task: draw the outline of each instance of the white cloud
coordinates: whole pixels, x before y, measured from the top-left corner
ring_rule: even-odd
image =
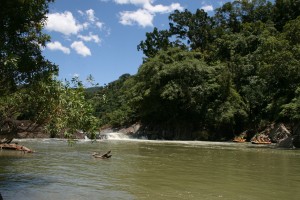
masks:
[[[88,9],[90,10],[86,10],[87,18],[88,16],[89,21],[94,22],[98,19],[95,17],[94,10],[92,9]]]
[[[48,17],[45,29],[49,31],[56,31],[61,33],[65,35],[77,34],[79,31],[83,29],[83,27],[81,24],[77,23],[71,12],[67,11],[63,12],[65,13],[56,13],[48,14],[47,17]]]
[[[60,37],[63,36],[62,38],[70,44],[71,44],[69,48],[65,47],[61,43],[57,41],[48,43],[46,47],[51,50],[57,50],[61,51],[66,54],[70,54],[72,48],[79,54],[83,56],[91,56],[91,50],[83,42],[88,42],[101,43],[101,40],[98,34],[93,34],[92,31],[104,31],[108,35],[110,34],[110,30],[97,18],[93,9],[88,9],[84,11],[78,10],[75,16],[69,11],[52,13],[47,15],[47,22],[44,28],[48,31],[53,31],[61,33]],[[84,31],[89,31],[89,34],[88,34]],[[79,21],[76,20],[79,19]],[[81,41],[75,41],[80,40]]]
[[[93,34],[90,32],[88,36],[80,35],[76,36],[79,38],[83,40],[88,42],[91,41],[95,42],[96,43],[100,43],[101,41],[98,35]]]
[[[153,22],[154,15],[149,12],[148,11],[143,9],[140,9],[136,11],[124,11],[120,13],[120,20],[119,22],[124,25],[133,25],[137,23],[139,25],[143,27],[149,26],[153,26],[152,20]]]
[[[103,29],[104,27],[104,23],[99,20],[95,15],[95,11],[93,9],[89,9],[85,11],[78,10],[78,13],[82,16],[87,18],[87,22],[86,22],[82,24],[85,29],[86,29],[90,26],[92,25],[93,27],[93,25],[99,28],[99,29]]]
[[[113,0],[118,4],[130,4],[139,5],[143,5],[148,3],[152,3],[154,1],[152,0]]]
[[[183,7],[178,3],[173,3],[169,6],[165,6],[160,4],[156,5],[153,5],[154,1],[155,0],[113,0],[118,4],[132,4],[140,7],[142,7],[135,11],[124,11],[119,13],[120,18],[119,22],[124,25],[132,25],[137,24],[143,27],[152,26],[153,26],[153,20],[157,13],[158,14],[169,13],[177,9],[178,10],[183,10]]]
[[[46,44],[46,47],[49,49],[54,51],[55,50],[59,50],[66,54],[70,54],[70,49],[66,47],[63,46],[60,42],[56,41],[52,42],[50,42]]]
[[[97,21],[96,23],[95,21],[95,25],[99,28],[102,29],[104,24],[101,22]]]
[[[78,12],[82,17],[84,14],[84,12],[80,10],[78,10]]]
[[[91,52],[89,48],[86,46],[85,45],[82,41],[76,41],[71,44],[71,48],[75,50],[78,54],[84,56],[84,57],[87,56],[91,56]]]
[[[88,28],[90,25],[90,23],[86,22],[85,21],[82,25],[83,29],[88,29]]]
[[[202,6],[201,9],[202,9],[206,12],[209,12],[214,10],[212,5],[204,5],[206,6]]]
[[[181,10],[183,9],[180,5],[179,3],[172,3],[172,4],[168,6],[160,5],[161,4],[157,5],[154,6],[150,4],[146,4],[145,3],[144,8],[147,10],[153,13],[169,13],[177,9],[177,10]]]
[[[75,74],[70,75],[75,78],[79,78],[81,76],[77,73],[73,73]]]

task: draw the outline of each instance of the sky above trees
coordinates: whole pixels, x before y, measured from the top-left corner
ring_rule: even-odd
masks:
[[[138,68],[142,63],[143,54],[137,50],[137,46],[145,37],[146,32],[152,32],[153,28],[164,29],[168,28],[168,16],[175,10],[182,10],[187,9],[193,12],[197,9],[201,8],[212,15],[214,10],[229,0],[195,0],[191,1],[181,0],[91,0],[87,1],[79,0],[58,0],[50,5],[50,10],[44,31],[51,36],[51,42],[47,43],[43,52],[46,58],[59,65],[60,69],[59,79],[70,79],[74,76],[78,76],[84,80],[90,73],[94,78],[96,83],[103,85],[115,80],[125,73],[135,74]]]

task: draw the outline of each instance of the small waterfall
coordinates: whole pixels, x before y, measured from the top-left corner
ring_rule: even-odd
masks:
[[[100,135],[100,139],[111,140],[123,140],[130,139],[130,138],[127,134],[115,132],[110,132],[112,133],[101,133]]]

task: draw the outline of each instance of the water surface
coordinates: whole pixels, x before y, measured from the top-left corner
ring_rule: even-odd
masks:
[[[179,142],[135,140],[104,140],[95,142],[79,141],[71,147],[65,140],[39,140],[22,140],[18,142],[38,152],[31,154],[25,154],[14,151],[0,151],[0,191],[5,200],[21,199],[26,200],[61,199],[67,200],[100,199],[122,199],[126,200],[137,199],[155,200],[176,199],[227,199],[233,200],[240,199],[244,200],[273,199],[300,199],[300,150],[287,150],[277,149],[273,147],[257,146],[250,144],[222,143],[214,142]],[[91,156],[93,151],[104,152],[108,150],[112,151],[112,158],[107,160],[96,159]]]

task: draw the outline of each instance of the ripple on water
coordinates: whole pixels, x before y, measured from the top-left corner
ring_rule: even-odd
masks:
[[[5,200],[14,199],[66,199],[154,199],[158,200],[169,199],[283,199],[287,196],[291,199],[300,199],[298,188],[300,180],[300,152],[274,149],[273,147],[264,148],[247,143],[243,144],[211,142],[185,141],[151,141],[123,140],[87,142],[79,142],[70,147],[66,140],[51,140],[22,140],[18,142],[37,151],[33,154],[16,154],[17,152],[4,153],[0,151],[0,190]],[[95,151],[102,152],[112,150],[112,158],[107,160],[95,159],[90,154]]]

